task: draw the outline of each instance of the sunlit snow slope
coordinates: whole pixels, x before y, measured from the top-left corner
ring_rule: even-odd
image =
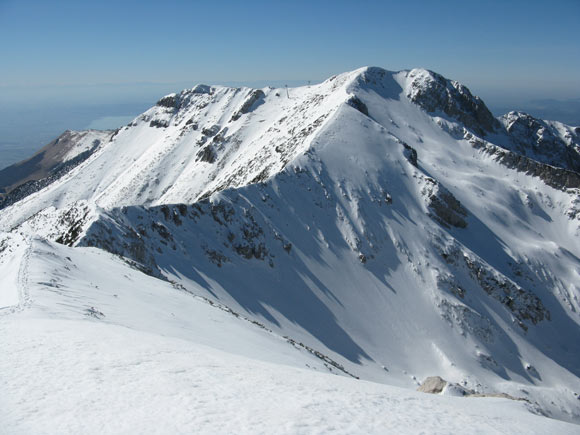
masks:
[[[202,85],[167,97],[121,130],[83,162],[45,188],[0,211],[0,229],[11,234],[4,250],[3,302],[28,310],[38,298],[17,290],[15,268],[41,240],[27,241],[32,235],[75,247],[70,251],[104,255],[90,246],[121,256],[128,264],[150,276],[147,282],[165,289],[169,298],[194,294],[218,303],[272,331],[271,337],[287,337],[280,345],[300,352],[297,365],[303,366],[302,354],[313,358],[312,366],[367,380],[414,389],[427,376],[438,375],[478,392],[503,392],[525,399],[543,414],[580,424],[580,195],[578,128],[536,120],[516,111],[495,120],[483,102],[458,83],[425,70],[390,72],[377,68],[365,68],[330,78],[320,85],[291,89],[237,89]],[[108,318],[119,309],[120,300],[90,302],[90,292],[79,287],[77,298]],[[50,244],[54,258],[66,258],[63,248]],[[158,303],[159,315],[168,316],[169,307]],[[151,325],[151,332],[160,333],[166,322]],[[129,287],[126,294],[139,301],[138,290]],[[294,356],[272,362],[290,364]],[[15,247],[14,237],[22,237],[21,247]]]
[[[110,254],[91,248],[71,248],[38,239],[27,241],[15,235],[2,238],[2,265],[11,249],[26,250],[13,278],[14,288],[23,291],[22,304],[0,312],[0,380],[3,386],[0,401],[0,432],[8,434],[197,433],[416,433],[504,433],[541,434],[552,431],[562,434],[576,434],[578,426],[542,417],[534,404],[499,398],[438,397],[394,387],[335,375],[340,372],[305,349],[221,307],[136,271]]]

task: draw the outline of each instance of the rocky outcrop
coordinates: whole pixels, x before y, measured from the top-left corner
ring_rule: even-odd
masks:
[[[461,269],[467,272],[472,281],[478,285],[483,291],[509,309],[518,324],[524,331],[529,328],[524,321],[529,321],[534,325],[544,320],[550,320],[550,312],[543,304],[540,298],[493,268],[472,253],[467,252],[456,243],[443,248],[439,247],[440,254],[446,263],[456,269],[456,276],[464,275]],[[452,277],[441,276],[438,280],[438,286],[449,290],[461,298],[464,298],[466,285],[462,285]]]
[[[519,326],[526,331],[528,328],[523,321],[528,320],[535,324],[545,319],[550,320],[550,313],[544,306],[541,300],[537,296],[521,287],[512,281],[501,275],[497,272],[490,269],[477,260],[464,255],[464,261],[472,277],[480,286],[485,292],[500,302],[508,308],[518,320]]]
[[[476,337],[487,344],[495,342],[496,330],[489,318],[483,315],[463,304],[453,302],[444,298],[437,304],[440,309],[442,318],[447,321],[450,326],[457,329],[460,334],[464,336],[471,335]],[[451,284],[448,282],[443,282],[438,280],[438,287],[445,290],[445,286]]]
[[[346,102],[346,104],[352,107],[367,116],[369,116],[369,112],[367,107],[357,96],[353,95]]]
[[[440,394],[448,384],[448,382],[439,376],[432,376],[426,378],[423,382],[417,389],[417,391],[432,394]]]
[[[212,126],[204,127],[201,132],[204,136],[208,137],[212,137],[216,135],[220,130],[220,126],[218,125],[210,125]]]
[[[518,401],[524,401],[529,403],[529,399],[516,397],[506,393],[480,393],[456,383],[451,383],[438,376],[432,376],[426,378],[423,382],[417,389],[417,391],[432,394],[441,394],[457,396],[472,397],[480,397],[503,398]]]
[[[167,113],[174,114],[194,103],[204,107],[204,103],[198,99],[203,95],[212,95],[212,89],[210,86],[199,84],[193,88],[184,90],[179,93],[172,93],[162,98],[156,102],[156,106],[162,108]]]
[[[559,190],[574,189],[580,188],[580,173],[542,163],[525,156],[494,145],[480,139],[469,133],[466,133],[465,137],[473,147],[493,156],[497,161],[510,168],[540,178],[546,184]]]
[[[274,267],[275,252],[291,255],[292,244],[257,217],[254,209],[222,202],[213,203],[208,200],[203,200],[191,205],[182,204],[147,208],[137,207],[125,207],[101,214],[97,219],[89,223],[85,217],[70,220],[70,224],[58,241],[64,244],[97,247],[130,260],[141,270],[153,276],[160,277],[162,273],[156,260],[165,261],[165,252],[179,252],[183,247],[183,242],[195,241],[184,255],[198,255],[201,251],[209,262],[221,267],[236,257],[251,261],[260,260],[270,267]],[[213,227],[216,231],[208,234],[199,232],[199,228]],[[184,239],[184,236],[194,229],[198,234],[196,238]],[[82,228],[83,238],[78,239]]]
[[[54,240],[57,242],[69,246],[73,246],[79,238],[88,220],[90,212],[89,208],[86,206],[82,206],[78,207],[73,207],[61,215],[57,226],[66,229]]]
[[[243,115],[249,113],[261,99],[265,97],[264,91],[257,89],[251,92],[242,105],[232,116],[231,121],[234,121],[238,119]]]
[[[542,163],[580,173],[580,136],[577,128],[570,127],[561,123],[541,120],[525,113],[513,111],[499,118],[514,144],[513,150],[522,155]]]
[[[456,81],[451,81],[436,73],[426,70],[416,69],[409,72],[408,76],[411,80],[406,96],[413,102],[428,112],[433,113],[441,112],[463,124],[467,128],[481,136],[491,133],[500,128],[499,123],[479,97],[472,95],[468,88]]]
[[[197,153],[196,158],[199,161],[201,161],[209,163],[214,163],[216,159],[216,155],[215,152],[212,147],[211,144],[209,144],[205,146]]]
[[[150,127],[159,128],[166,128],[169,126],[169,122],[167,120],[153,119],[155,120],[151,120],[149,125]]]
[[[174,109],[178,109],[180,99],[178,98],[177,94],[170,94],[160,99],[156,104],[158,106]]]
[[[461,204],[449,191],[432,178],[424,176],[425,184],[421,192],[426,199],[428,208],[432,212],[431,216],[435,218],[440,224],[448,228],[451,226],[459,228],[467,228],[467,223],[466,219],[468,212]]]
[[[404,154],[407,159],[413,166],[418,167],[418,154],[416,150],[415,149],[404,142],[401,142],[401,143],[405,149]]]

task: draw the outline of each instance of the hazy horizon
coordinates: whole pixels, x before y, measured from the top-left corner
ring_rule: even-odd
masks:
[[[522,110],[542,118],[580,125],[580,39],[576,31],[580,2],[570,0],[538,1],[490,1],[483,4],[453,0],[442,3],[419,1],[408,4],[396,1],[361,1],[277,2],[255,1],[242,3],[225,0],[208,3],[168,1],[161,6],[152,0],[116,2],[78,2],[70,0],[0,0],[0,36],[5,43],[0,46],[3,65],[0,81],[0,168],[31,154],[67,129],[81,129],[97,126],[112,128],[147,109],[161,96],[202,83],[253,87],[295,85],[320,82],[332,75],[372,64],[393,71],[418,67],[426,68],[467,85],[497,115],[513,110]]]

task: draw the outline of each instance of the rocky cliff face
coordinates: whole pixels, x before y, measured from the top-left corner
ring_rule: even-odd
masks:
[[[545,163],[541,163],[542,158],[536,160],[519,153],[494,145],[487,141],[478,138],[466,131],[464,137],[474,148],[493,156],[495,160],[510,168],[538,178],[551,187],[565,191],[569,189],[580,189],[580,173],[569,169],[564,169],[567,165],[559,160],[560,165],[552,165]],[[524,144],[530,155],[529,141]],[[552,156],[558,152],[549,154]]]
[[[472,95],[468,88],[456,81],[451,81],[436,73],[420,69],[410,71],[409,75],[410,81],[407,97],[429,113],[442,113],[458,121],[466,127],[482,137],[501,128],[498,120],[493,116],[484,103],[479,97]]]
[[[514,144],[513,150],[519,154],[549,165],[580,173],[580,128],[568,126],[558,122],[537,119],[526,113],[513,111],[499,118]]]

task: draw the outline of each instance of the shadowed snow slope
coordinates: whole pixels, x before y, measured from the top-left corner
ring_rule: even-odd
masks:
[[[62,177],[0,212],[0,229],[6,231],[2,244],[3,295],[9,318],[25,319],[42,310],[42,322],[55,319],[80,322],[91,335],[104,323],[172,337],[273,364],[311,368],[412,389],[426,377],[436,375],[478,392],[505,393],[528,400],[529,408],[555,418],[580,423],[580,195],[580,177],[574,164],[579,147],[575,128],[536,120],[551,143],[514,127],[514,113],[496,121],[482,102],[463,86],[426,70],[391,72],[378,68],[364,68],[330,78],[319,85],[288,90],[267,88],[259,90],[203,86],[165,97]],[[60,290],[45,279],[28,286],[16,269],[35,258],[39,269],[74,257],[93,270],[66,277],[69,283]],[[91,285],[101,269],[111,276],[95,290]],[[213,315],[224,317],[216,331],[207,331]],[[144,317],[155,321],[134,323]],[[305,376],[323,376],[300,371]]]

